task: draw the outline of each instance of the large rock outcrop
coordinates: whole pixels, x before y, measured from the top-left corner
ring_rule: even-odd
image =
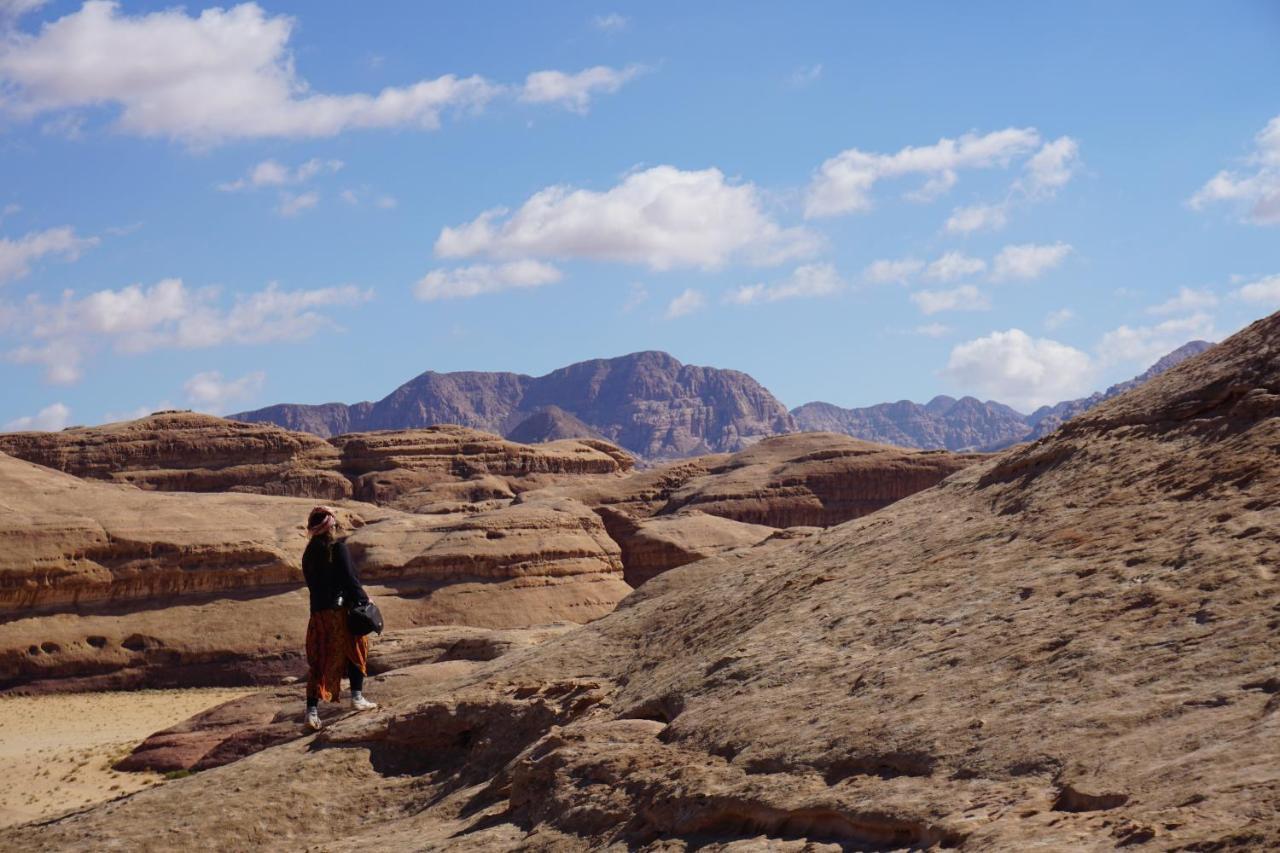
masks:
[[[317,737],[277,746],[225,766],[48,823],[8,830],[2,841],[18,849],[59,851],[94,841],[139,850],[183,846],[230,849],[265,843],[345,849],[596,850],[862,849],[1061,850],[1262,850],[1280,847],[1280,649],[1275,592],[1280,508],[1280,319],[1278,313],[1130,393],[1099,406],[1043,440],[985,461],[891,507],[804,539],[772,543],[693,563],[653,579],[611,615],[538,646],[441,679],[412,667],[382,676],[390,700],[379,713],[337,721]]]
[[[163,491],[220,492],[230,491],[340,499],[352,496],[350,482],[339,470],[339,453],[333,446],[311,434],[290,431],[268,424],[248,424],[190,412],[161,412],[141,419],[92,427],[78,427],[55,432],[0,433],[0,452],[80,477],[135,485],[140,488]]]
[[[376,403],[307,405],[278,405],[233,416],[243,421],[268,422],[326,437],[354,431],[418,428],[442,424],[454,424],[505,435],[520,427],[529,432],[539,425],[526,423],[533,414],[558,409],[603,437],[644,458],[659,459],[738,450],[765,436],[794,431],[797,426],[785,407],[751,377],[736,371],[685,365],[663,352],[643,352],[612,359],[600,359],[577,363],[537,378],[513,373],[423,373]]]
[[[0,688],[39,682],[46,688],[243,683],[297,672],[307,610],[299,570],[311,500],[247,494],[176,494],[87,481],[0,454]],[[392,625],[460,624],[516,628],[564,620],[585,621],[607,613],[631,589],[623,582],[619,550],[596,515],[574,502],[562,501],[475,514],[424,516],[352,502],[338,507],[368,588],[377,596]]]

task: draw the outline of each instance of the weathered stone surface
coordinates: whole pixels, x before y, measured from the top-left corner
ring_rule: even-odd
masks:
[[[767,540],[778,532],[775,528],[740,522],[707,514],[696,510],[673,515],[635,518],[609,507],[602,507],[598,510],[611,537],[619,543],[627,583],[636,587],[664,571],[734,549],[751,546]]]
[[[174,494],[83,480],[0,454],[0,687],[39,683],[42,688],[243,683],[273,679],[294,669],[301,652],[307,609],[301,586],[300,557],[306,541],[303,524],[313,500],[243,494]],[[377,595],[392,627],[437,623],[519,628],[563,620],[586,621],[608,612],[627,592],[618,550],[593,512],[562,500],[536,507],[515,507],[473,516],[419,516],[359,503],[341,504],[339,511],[370,591]]]
[[[1273,849],[1280,845],[1280,754],[1275,593],[1280,499],[1280,313],[1127,394],[1103,404],[1043,440],[984,461],[882,511],[811,536],[698,561],[652,579],[609,616],[529,650],[514,652],[450,680],[423,680],[374,714],[336,721],[318,738],[273,747],[235,763],[46,824],[8,830],[2,841],[20,850],[71,849],[89,838],[135,850],[198,846],[228,849],[279,840],[334,849],[604,850],[953,848],[967,850],[1104,850],[1132,844],[1151,850]],[[175,822],[172,815],[196,800],[218,804]],[[388,683],[417,684],[413,667],[383,675]]]
[[[166,412],[135,420],[94,427],[76,427],[57,432],[0,433],[0,452],[81,477],[130,484],[149,490],[208,492],[230,491],[336,499],[351,497],[351,484],[339,470],[339,454],[330,444],[310,434],[290,431],[267,424],[248,424],[190,412]]]

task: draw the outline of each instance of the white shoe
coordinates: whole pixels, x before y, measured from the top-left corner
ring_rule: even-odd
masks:
[[[317,709],[309,709],[305,718],[305,724],[310,730],[317,731],[323,727]]]
[[[353,710],[360,711],[372,710],[378,708],[377,704],[365,698],[361,695],[357,694],[352,697],[351,706]]]

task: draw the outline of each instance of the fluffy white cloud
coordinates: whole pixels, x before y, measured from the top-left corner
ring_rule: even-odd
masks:
[[[991,205],[978,205],[955,208],[945,224],[945,230],[950,233],[966,234],[979,231],[996,231],[1001,229],[1008,223],[1008,204],[1003,203]]]
[[[1176,295],[1165,301],[1147,308],[1148,313],[1162,315],[1192,313],[1216,307],[1218,303],[1218,298],[1213,292],[1206,290],[1196,290],[1183,286]]]
[[[686,289],[668,304],[665,314],[667,319],[673,319],[691,314],[706,306],[706,298],[702,293],[694,289]]]
[[[786,279],[771,285],[760,283],[740,287],[726,295],[725,301],[742,305],[764,302],[774,302],[787,299],[818,297],[833,295],[844,288],[844,283],[834,265],[828,263],[803,265],[796,268]]]
[[[277,187],[304,183],[323,173],[334,173],[342,169],[344,164],[341,160],[312,158],[293,169],[273,160],[265,160],[255,165],[246,176],[231,182],[219,184],[217,189],[227,192],[266,187]]]
[[[871,194],[877,181],[915,174],[927,176],[927,183],[917,196],[932,197],[954,185],[957,171],[964,169],[1005,167],[1015,158],[1026,154],[1040,144],[1039,134],[1032,128],[1008,128],[981,136],[969,133],[957,139],[943,138],[933,145],[904,148],[893,154],[867,152],[854,148],[848,149],[824,162],[812,179],[806,198],[806,217],[815,218],[869,210],[873,205]]]
[[[597,15],[592,19],[592,23],[595,28],[605,32],[618,32],[626,29],[629,24],[629,20],[627,17],[615,12],[604,15]]]
[[[1051,312],[1046,318],[1044,322],[1045,327],[1051,330],[1059,328],[1074,319],[1076,315],[1075,311],[1069,308],[1063,308]]]
[[[36,415],[20,417],[5,423],[4,431],[58,431],[69,425],[71,409],[63,403],[57,402],[40,410]]]
[[[0,0],[0,25],[13,21],[45,5],[49,0]]]
[[[1077,142],[1070,137],[1064,136],[1046,144],[1029,159],[1025,167],[1025,178],[1016,186],[1029,197],[1038,198],[1051,196],[1068,183],[1079,167],[1079,147]]]
[[[1275,116],[1255,138],[1255,149],[1246,160],[1248,170],[1241,172],[1221,171],[1202,186],[1189,200],[1190,206],[1197,211],[1217,202],[1231,202],[1239,206],[1246,221],[1262,225],[1280,225],[1280,116]]]
[[[1280,307],[1280,274],[1266,277],[1244,285],[1234,292],[1235,296],[1247,302],[1258,303],[1271,306]]]
[[[1043,405],[1078,396],[1088,390],[1094,374],[1093,362],[1086,353],[1052,340],[1033,338],[1019,329],[1010,329],[960,344],[953,348],[943,375],[963,390],[999,400],[1026,411]]]
[[[926,278],[936,281],[946,282],[983,272],[986,268],[986,262],[957,251],[953,251],[945,254],[936,260],[929,264],[924,274]]]
[[[48,382],[67,383],[79,380],[84,356],[101,344],[109,344],[118,352],[137,353],[163,348],[203,348],[231,344],[249,345],[280,341],[300,340],[337,325],[321,309],[355,305],[367,300],[372,294],[352,286],[286,291],[274,284],[254,293],[236,294],[227,305],[215,288],[191,290],[179,279],[165,279],[152,286],[133,285],[116,290],[103,290],[78,298],[68,290],[59,302],[48,305],[33,296],[12,310],[17,317],[9,324],[28,340],[7,354],[11,361],[44,365]]]
[[[99,245],[98,237],[79,237],[71,227],[64,226],[31,233],[15,240],[0,237],[0,284],[26,276],[30,271],[31,264],[45,256],[58,256],[69,261],[76,260],[84,250]]]
[[[139,135],[169,137],[203,145],[239,138],[278,137],[328,137],[350,129],[410,126],[438,128],[441,112],[448,107],[473,108],[485,104],[499,89],[478,75],[464,78],[448,75],[402,87],[387,87],[377,94],[315,94],[298,75],[288,45],[295,23],[288,15],[270,16],[254,2],[226,9],[209,7],[194,18],[178,7],[134,16],[123,13],[118,3],[89,0],[82,8],[43,26],[37,34],[9,33],[0,43],[0,75],[10,94],[10,111],[25,115],[106,105],[119,107],[118,129]]]
[[[258,393],[265,384],[266,374],[262,371],[255,371],[233,380],[224,378],[220,371],[207,371],[194,375],[184,383],[184,388],[189,400],[197,409],[220,415],[226,413],[232,403],[249,399]]]
[[[971,285],[963,285],[956,288],[947,290],[921,290],[910,294],[910,298],[923,314],[930,315],[945,311],[966,311],[985,310],[991,307],[986,295]]]
[[[1035,279],[1061,264],[1073,249],[1069,244],[1059,243],[1045,245],[1029,244],[1007,245],[995,256],[991,277],[993,281],[1027,280]]]
[[[418,299],[428,301],[451,298],[462,298],[513,289],[532,288],[556,282],[561,279],[561,272],[553,266],[533,260],[521,260],[498,265],[476,265],[452,269],[431,271],[416,284],[415,293]]]
[[[313,190],[301,193],[282,193],[277,211],[283,217],[293,217],[304,211],[316,207],[319,202],[319,194]]]
[[[890,283],[905,284],[914,276],[921,272],[925,266],[924,262],[911,258],[895,260],[884,259],[875,261],[866,267],[862,274],[863,280],[875,284],[886,284]]]
[[[917,335],[925,337],[938,338],[943,337],[951,332],[951,328],[941,323],[935,323],[937,322],[915,326],[913,332]]]
[[[1167,320],[1154,325],[1133,327],[1124,325],[1106,333],[1097,346],[1098,357],[1105,365],[1129,363],[1136,367],[1145,368],[1176,348],[1194,339],[1214,340],[1218,336],[1211,316],[1203,313]]]
[[[584,258],[646,265],[655,271],[683,267],[717,268],[737,257],[759,264],[774,264],[812,253],[821,245],[818,237],[803,227],[783,228],[765,213],[759,191],[752,185],[729,182],[717,168],[687,172],[671,166],[658,166],[628,175],[619,185],[602,192],[553,185],[536,193],[512,214],[504,209],[488,210],[471,222],[443,229],[434,247],[438,256],[456,258],[484,255],[503,258]]]
[[[548,70],[529,73],[520,96],[521,100],[532,103],[553,103],[580,114],[587,113],[593,94],[612,94],[644,71],[643,66],[633,65],[620,70],[605,66],[596,66],[576,73]]]

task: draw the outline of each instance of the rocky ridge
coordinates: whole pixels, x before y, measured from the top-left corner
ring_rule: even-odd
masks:
[[[390,671],[368,688],[389,699],[379,712],[333,721],[325,731],[60,820],[6,831],[4,843],[30,851],[70,849],[87,838],[139,850],[191,845],[224,849],[271,842],[333,849],[606,850],[960,849],[1181,850],[1272,849],[1280,845],[1280,710],[1274,566],[1279,562],[1280,317],[1277,313],[1127,394],[1105,402],[1045,439],[981,462],[875,514],[805,537],[701,560],[654,578],[612,614],[561,636],[458,673],[430,663]]]

